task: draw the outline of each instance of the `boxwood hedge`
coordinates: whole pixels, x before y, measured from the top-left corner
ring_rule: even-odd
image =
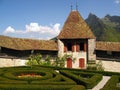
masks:
[[[102,76],[101,74],[96,74],[94,75],[90,78],[86,79],[80,76],[66,70],[61,70],[60,73],[74,80],[77,84],[82,85],[83,85],[87,88],[90,89],[94,87],[100,80],[101,82]]]
[[[117,84],[120,83],[120,77],[116,75],[115,75],[111,76],[111,77],[105,85],[101,90],[120,90],[120,87],[117,87]]]

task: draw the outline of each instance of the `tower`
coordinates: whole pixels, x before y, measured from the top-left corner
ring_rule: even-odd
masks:
[[[95,60],[96,58],[95,53],[94,55],[95,45],[95,41],[96,39],[90,28],[81,16],[79,12],[77,11],[79,10],[72,10],[69,15],[60,33],[57,38],[58,38],[58,46],[59,52],[58,50],[58,55],[61,56],[66,55],[64,54],[72,55],[72,57],[76,59],[75,62],[71,62],[73,61],[69,58],[66,60],[66,67],[71,68],[86,68],[87,62],[90,60]]]

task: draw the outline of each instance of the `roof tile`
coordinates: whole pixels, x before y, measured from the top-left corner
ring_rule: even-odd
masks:
[[[0,36],[0,47],[3,47],[16,50],[46,50],[57,51],[58,50],[57,45],[57,43],[55,41],[51,40],[37,40],[29,39],[17,38],[13,38],[5,36]]]
[[[76,38],[78,39],[83,38],[81,39],[86,38],[95,38],[95,37],[91,30],[87,24],[81,16],[78,11],[71,11],[71,12],[68,17],[59,35],[58,34],[58,39],[76,39]]]

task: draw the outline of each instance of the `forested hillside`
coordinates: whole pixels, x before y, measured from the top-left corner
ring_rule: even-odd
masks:
[[[90,13],[87,19],[85,20],[88,24],[97,38],[97,41],[107,41],[116,42],[120,42],[120,16],[113,16],[107,15],[103,18],[100,18],[95,15]]]

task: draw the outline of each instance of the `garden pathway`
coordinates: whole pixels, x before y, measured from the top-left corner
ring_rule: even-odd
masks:
[[[103,89],[103,87],[110,78],[109,76],[103,76],[103,79],[92,89],[90,90],[100,90],[102,87]]]

